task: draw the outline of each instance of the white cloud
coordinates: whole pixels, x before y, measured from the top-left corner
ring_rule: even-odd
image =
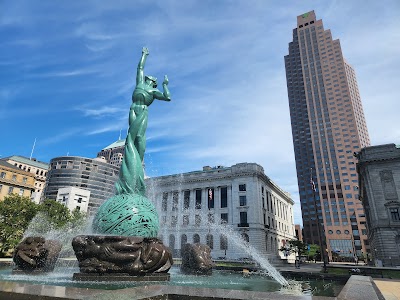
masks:
[[[149,109],[148,144],[146,159],[158,175],[198,170],[204,165],[229,165],[241,162],[257,162],[263,166],[267,175],[280,186],[291,193],[296,202],[295,210],[296,220],[300,219],[296,178],[283,56],[287,54],[297,16],[312,9],[323,19],[325,29],[331,29],[333,37],[340,39],[344,55],[355,68],[370,134],[374,143],[400,142],[400,133],[397,124],[397,110],[399,94],[397,87],[400,58],[396,52],[399,47],[399,5],[397,1],[387,1],[384,6],[377,1],[305,1],[288,4],[260,0],[240,1],[214,1],[211,8],[208,2],[167,0],[151,3],[144,1],[92,1],[67,3],[63,10],[54,10],[56,6],[50,3],[30,5],[19,1],[8,2],[0,23],[6,27],[2,45],[0,78],[4,87],[0,93],[0,113],[14,124],[23,113],[25,123],[32,124],[32,130],[47,132],[49,124],[62,134],[44,140],[54,148],[53,153],[67,149],[90,158],[96,154],[84,153],[84,148],[71,142],[74,135],[84,133],[88,144],[108,144],[111,134],[127,128],[127,120],[138,60],[143,46],[148,46],[150,50],[145,72],[160,78],[167,73],[170,79],[171,103],[155,102]],[[5,105],[6,91],[11,92],[16,86],[19,93],[10,98],[19,100],[21,115],[10,113],[11,107]],[[14,128],[11,137],[26,135],[24,128]],[[30,115],[22,112],[35,112],[39,107],[43,112],[38,123],[37,114]],[[7,32],[12,27],[25,29],[16,36],[13,31]],[[68,131],[79,126],[81,131]],[[56,95],[57,105],[52,104]],[[18,43],[30,47],[18,47]],[[15,139],[14,144],[23,143]]]

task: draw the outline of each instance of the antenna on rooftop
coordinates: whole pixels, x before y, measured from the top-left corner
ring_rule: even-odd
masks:
[[[32,149],[29,160],[33,159],[32,158],[33,153],[36,142],[36,138],[35,138]]]

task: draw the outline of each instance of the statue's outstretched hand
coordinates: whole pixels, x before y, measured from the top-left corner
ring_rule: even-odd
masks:
[[[149,55],[149,51],[147,47],[143,47],[142,49],[142,53],[148,55]]]
[[[163,84],[164,84],[168,85],[169,81],[167,75],[165,75],[164,78]]]

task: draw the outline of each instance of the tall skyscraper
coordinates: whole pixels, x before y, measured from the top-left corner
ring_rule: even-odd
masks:
[[[360,255],[369,249],[366,233],[364,209],[359,198],[356,158],[352,155],[370,144],[369,138],[354,70],[344,59],[339,39],[333,40],[330,30],[324,30],[322,20],[316,20],[314,10],[297,17],[297,27],[293,31],[293,41],[289,43],[289,54],[285,56],[285,63],[293,140],[304,229],[304,242],[319,244],[320,235],[326,246],[330,257],[340,256],[353,257],[355,252]]]

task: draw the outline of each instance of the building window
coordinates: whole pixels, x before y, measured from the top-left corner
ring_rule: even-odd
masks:
[[[246,206],[247,204],[246,196],[239,196],[240,207],[241,206]]]
[[[183,218],[183,225],[186,225],[184,226],[189,225],[189,216],[188,215],[184,215]]]
[[[79,197],[77,201],[78,203],[82,203],[82,197]]]
[[[169,247],[172,252],[173,253],[174,253],[175,247],[175,236],[171,234],[169,237]]]
[[[196,226],[200,226],[201,222],[201,216],[199,215],[195,215],[195,224]]]
[[[225,224],[228,223],[228,213],[222,213],[221,216],[221,224]]]
[[[220,191],[221,204],[221,208],[226,208],[227,206],[227,187],[222,187]]]
[[[390,213],[392,221],[400,221],[400,217],[399,210],[398,208],[390,208]]]
[[[13,193],[13,189],[15,189],[13,187],[9,187],[8,191],[8,195],[9,194]]]
[[[172,216],[171,219],[171,224],[172,226],[176,226],[177,225],[178,217],[176,216]]]
[[[184,209],[189,209],[190,205],[190,191],[184,191]]]
[[[247,224],[247,212],[240,212],[240,224]]]
[[[27,178],[25,177],[23,177],[23,183],[27,183]]]
[[[176,192],[173,192],[173,196],[172,211],[174,211],[178,210],[178,202],[179,194],[176,190]]]
[[[3,185],[0,184],[0,192],[2,189]]]
[[[201,209],[202,200],[201,193],[203,191],[199,190],[196,190],[196,199],[195,208],[197,209]]]
[[[239,191],[246,191],[246,184],[239,184]]]
[[[5,178],[6,174],[5,172],[1,172],[0,177],[1,178]]]
[[[12,175],[12,180],[15,181],[16,181],[17,176],[16,175]]]
[[[167,211],[168,195],[168,193],[163,193],[162,204],[162,211]]]
[[[207,234],[206,239],[206,244],[211,248],[209,249],[213,249],[213,235],[209,234]]]
[[[228,248],[228,241],[226,236],[224,235],[220,235],[220,250],[227,250]]]
[[[209,188],[208,191],[208,209],[214,208],[214,190],[213,188]]]
[[[22,196],[24,192],[24,190],[25,189],[21,188],[20,187],[19,196]]]
[[[76,206],[75,210],[80,211],[81,206],[80,208],[80,206]]]
[[[185,245],[186,245],[187,241],[187,237],[184,233],[181,237],[181,248],[182,250]]]
[[[198,234],[194,234],[193,237],[193,243],[200,243],[200,236]]]

